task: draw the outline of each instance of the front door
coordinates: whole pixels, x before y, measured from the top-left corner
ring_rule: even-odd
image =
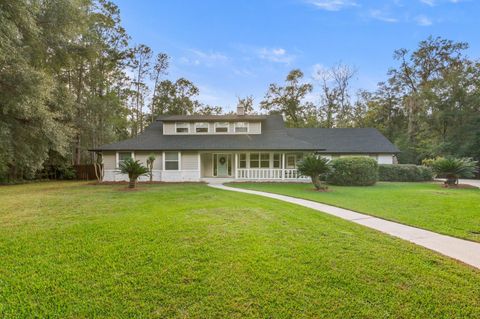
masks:
[[[231,176],[231,154],[215,154],[216,160],[216,172],[215,176],[220,177],[227,177]]]

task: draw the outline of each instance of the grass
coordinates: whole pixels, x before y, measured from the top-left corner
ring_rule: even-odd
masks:
[[[480,242],[480,189],[446,189],[435,183],[378,183],[374,186],[366,187],[351,187],[329,186],[330,192],[315,192],[311,184],[256,183],[238,183],[231,186],[275,193],[316,201],[376,216],[398,222],[434,231],[440,233],[470,240]]]
[[[314,317],[349,318],[480,318],[480,272],[474,269],[414,245],[334,217],[287,203],[250,195],[212,189],[200,184],[176,185],[145,185],[141,191],[130,192],[120,191],[126,186],[114,185],[100,186],[74,182],[52,183],[0,187],[0,318],[91,318],[310,318]]]

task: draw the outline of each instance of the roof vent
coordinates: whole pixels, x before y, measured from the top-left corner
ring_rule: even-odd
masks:
[[[237,115],[242,116],[246,115],[245,114],[245,110],[244,106],[239,105],[238,107],[237,105]]]

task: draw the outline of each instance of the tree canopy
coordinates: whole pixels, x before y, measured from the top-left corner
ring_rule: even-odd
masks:
[[[166,52],[154,52],[145,44],[132,44],[128,32],[122,27],[118,6],[107,0],[61,0],[55,1],[17,0],[0,2],[0,125],[0,181],[39,177],[52,167],[63,169],[73,164],[96,163],[96,154],[87,151],[103,144],[135,136],[143,131],[160,114],[221,114],[225,105],[205,105],[198,100],[200,89],[187,78],[167,79],[170,58]],[[264,97],[255,108],[253,96],[249,95],[237,101],[248,113],[263,112],[283,114],[289,127],[376,127],[401,149],[399,160],[405,163],[420,163],[423,159],[449,155],[480,160],[480,62],[466,56],[467,43],[453,41],[437,37],[430,37],[420,42],[415,50],[398,49],[394,53],[395,65],[388,71],[386,79],[373,91],[361,90],[354,92],[350,83],[357,73],[355,68],[340,63],[328,69],[318,70],[313,81],[305,78],[301,69],[289,71],[284,84],[270,84]]]

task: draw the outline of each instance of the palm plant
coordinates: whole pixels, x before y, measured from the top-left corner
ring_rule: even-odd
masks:
[[[469,158],[465,158],[444,157],[438,158],[432,163],[432,167],[437,176],[442,176],[446,178],[446,185],[453,185],[458,184],[458,179],[461,177],[470,178],[468,177],[473,177],[477,169],[476,166],[477,162]]]
[[[126,174],[128,174],[129,180],[129,188],[135,188],[137,180],[140,176],[148,175],[149,171],[149,170],[138,161],[139,160],[135,161],[131,158],[129,158],[121,162],[119,166],[121,173]]]
[[[318,156],[312,154],[307,156],[301,161],[299,162],[297,167],[299,174],[305,176],[309,176],[316,190],[324,190],[328,188],[322,185],[320,175],[328,173],[331,169],[329,161],[330,159]]]
[[[150,181],[151,183],[153,180],[153,165],[156,158],[155,157],[153,154],[150,154],[147,159],[146,164],[147,162],[147,167],[149,171]]]

